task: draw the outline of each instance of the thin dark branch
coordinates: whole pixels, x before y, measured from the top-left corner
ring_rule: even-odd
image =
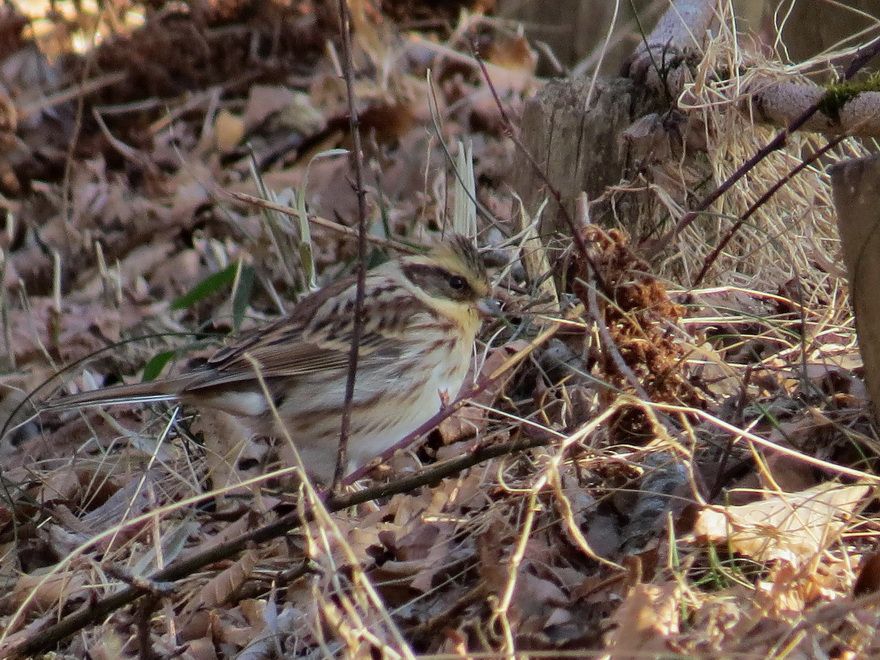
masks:
[[[762,206],[781,188],[803,170],[837,145],[843,140],[844,135],[830,139],[828,143],[807,157],[787,174],[777,181],[762,194],[760,198],[753,203],[730,229],[718,244],[707,257],[692,286],[694,288],[698,287],[720,254],[736,233],[758,209]]]
[[[358,265],[353,327],[346,385],[333,487],[334,492],[341,482],[347,465],[347,446],[350,434],[352,407],[357,370],[359,347],[363,324],[364,293],[366,270],[366,206],[359,121],[355,99],[350,17],[346,0],[338,0],[344,73],[348,98],[350,131],[352,136],[355,182],[355,190],[358,202]]]
[[[160,599],[157,596],[151,595],[142,600],[135,617],[137,634],[138,656],[140,660],[153,660],[157,657],[152,647],[150,620],[153,612],[159,603]]]
[[[408,477],[348,494],[329,493],[325,503],[326,509],[332,513],[366,502],[389,497],[396,494],[406,493],[454,475],[485,461],[552,443],[554,438],[537,438],[521,437],[514,441],[479,448],[470,453],[437,465]],[[301,526],[304,521],[299,512],[293,511],[272,522],[224,543],[181,559],[154,573],[146,579],[152,582],[167,582],[183,579],[213,563],[233,557],[252,543],[259,544],[280,537]],[[101,621],[117,610],[137,600],[146,593],[142,588],[129,586],[110,596],[87,605],[27,639],[20,646],[4,649],[8,657],[21,656],[28,657],[47,651],[64,639],[87,626]],[[306,522],[312,518],[308,511],[305,516]]]

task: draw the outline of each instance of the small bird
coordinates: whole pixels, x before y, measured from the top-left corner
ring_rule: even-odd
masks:
[[[474,341],[484,318],[499,312],[484,265],[472,241],[456,233],[437,245],[430,253],[392,260],[366,273],[361,333],[347,453],[347,473],[362,466],[420,426],[441,409],[443,396],[454,397],[460,391],[469,367]],[[320,289],[299,302],[287,316],[241,336],[238,341],[212,355],[204,366],[184,375],[137,384],[121,385],[64,397],[44,404],[43,410],[111,404],[164,401],[177,401],[202,409],[222,411],[236,418],[251,434],[291,438],[313,480],[330,483],[335,470],[354,322],[356,279],[351,276]],[[272,400],[266,398],[260,379],[264,382]],[[284,428],[277,426],[274,408]]]

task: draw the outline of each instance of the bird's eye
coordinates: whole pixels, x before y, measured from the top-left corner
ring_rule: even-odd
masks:
[[[463,277],[455,275],[452,275],[448,280],[450,287],[454,290],[463,290],[466,286],[467,283]]]

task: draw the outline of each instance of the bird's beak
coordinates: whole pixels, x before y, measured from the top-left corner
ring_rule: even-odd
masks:
[[[476,304],[476,307],[481,316],[486,317],[497,317],[503,315],[501,304],[497,299],[489,297],[479,299]]]

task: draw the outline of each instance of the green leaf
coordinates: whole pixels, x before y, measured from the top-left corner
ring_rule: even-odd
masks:
[[[151,381],[158,377],[164,368],[176,354],[175,351],[164,351],[154,356],[144,367],[142,377],[142,382],[146,382]]]
[[[254,284],[255,276],[255,271],[253,267],[248,265],[242,265],[238,278],[237,285],[233,293],[232,306],[233,322],[233,326],[236,331],[239,330],[244,317],[245,312],[250,302]]]
[[[171,303],[171,309],[176,310],[186,309],[190,307],[194,304],[232,284],[235,278],[238,267],[238,263],[233,263],[222,270],[210,275],[197,284],[188,292],[179,297]]]

